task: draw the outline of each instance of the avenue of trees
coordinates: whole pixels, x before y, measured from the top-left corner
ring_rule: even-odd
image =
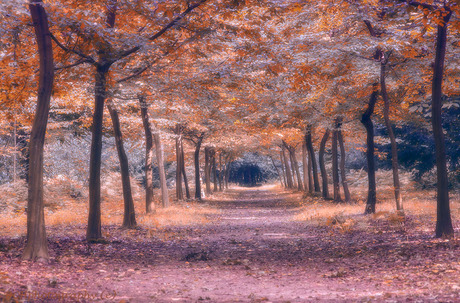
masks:
[[[175,162],[175,195],[177,200],[200,200],[216,191],[224,190],[232,179],[255,185],[262,180],[266,170],[235,160],[248,151],[256,151],[272,163],[280,183],[285,187],[340,202],[349,202],[354,199],[347,182],[345,159],[349,143],[365,147],[368,193],[364,213],[376,213],[376,123],[388,138],[386,151],[391,162],[395,209],[403,215],[404,209],[399,173],[402,164],[400,144],[408,144],[414,136],[405,136],[400,129],[414,127],[432,142],[436,172],[437,208],[436,237],[452,237],[454,233],[450,212],[449,173],[458,173],[458,125],[460,58],[460,1],[404,1],[390,0],[352,1],[279,1],[223,0],[131,1],[109,0],[85,1],[31,1],[27,6],[21,1],[4,1],[0,5],[0,121],[2,136],[14,136],[14,150],[4,152],[14,158],[14,179],[20,158],[27,158],[28,205],[27,210],[27,243],[23,255],[24,259],[47,259],[48,253],[44,216],[43,175],[45,141],[50,108],[62,111],[67,131],[91,133],[89,164],[87,175],[89,212],[86,238],[90,242],[103,241],[101,222],[101,169],[104,136],[114,136],[123,188],[124,213],[123,228],[135,228],[136,220],[130,180],[130,164],[126,147],[127,140],[140,140],[144,157],[145,213],[154,213],[156,207],[169,207],[169,201],[166,161]],[[155,167],[158,171],[161,205],[154,204],[153,173]],[[174,159],[165,159],[165,140],[174,141]],[[21,131],[28,141],[19,153],[16,141]],[[331,152],[331,172],[327,169],[325,153]]]

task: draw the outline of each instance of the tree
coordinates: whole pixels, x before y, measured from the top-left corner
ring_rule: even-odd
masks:
[[[328,199],[329,199],[328,180],[326,168],[324,158],[326,145],[328,137],[329,137],[330,131],[331,130],[327,129],[326,130],[323,136],[320,144],[319,157],[319,163],[322,181],[322,194],[323,198]]]
[[[43,151],[49,111],[50,101],[53,86],[54,76],[53,50],[51,41],[47,14],[43,6],[43,2],[39,0],[37,1],[30,1],[29,9],[33,24],[40,58],[39,81],[37,95],[37,103],[36,112],[30,138],[29,149],[30,154],[28,188],[27,225],[27,242],[22,257],[24,259],[36,260],[49,258],[47,241],[45,228],[44,213],[43,190]]]
[[[102,128],[104,104],[107,97],[108,81],[109,72],[112,66],[116,63],[127,59],[136,53],[143,49],[144,44],[135,43],[134,46],[125,47],[125,43],[111,43],[116,37],[107,37],[107,39],[99,39],[91,34],[84,33],[77,31],[77,34],[83,36],[84,41],[91,41],[96,52],[96,58],[81,51],[66,46],[59,42],[57,38],[53,36],[54,41],[66,52],[76,54],[79,58],[81,63],[90,63],[95,67],[94,82],[95,94],[92,134],[90,165],[89,190],[89,209],[87,233],[87,240],[91,241],[102,238],[101,227],[101,203],[100,196],[101,186],[100,175],[101,161],[102,139]],[[206,2],[206,0],[202,0],[195,3],[188,5],[185,10],[163,26],[154,34],[142,39],[151,42],[156,41],[172,28],[180,21],[191,12]],[[106,10],[104,24],[108,33],[113,34],[117,34],[114,30],[117,16],[118,4],[116,0],[107,0],[104,6]],[[122,47],[117,46],[121,44]]]
[[[372,114],[373,114],[378,94],[377,88],[378,84],[373,84],[373,91],[370,97],[367,109],[363,114],[361,118],[361,123],[365,126],[367,134],[366,145],[367,170],[368,174],[368,193],[366,205],[365,209],[365,213],[368,214],[375,213],[376,197],[376,183],[375,174],[374,143],[374,130],[373,123],[371,119]]]
[[[145,204],[146,206],[146,213],[150,213],[154,210],[153,195],[153,178],[152,174],[153,138],[151,127],[149,120],[148,113],[148,106],[143,95],[141,93],[138,98],[141,110],[141,115],[145,136],[145,149],[146,147],[145,156],[145,160],[146,196]]]
[[[124,215],[122,227],[127,228],[135,228],[137,224],[136,222],[134,204],[132,195],[129,171],[128,159],[124,148],[123,141],[118,112],[114,106],[111,100],[107,103],[107,107],[110,114],[113,126],[114,133],[117,151],[120,165],[120,169],[122,177],[123,198],[124,202]]]

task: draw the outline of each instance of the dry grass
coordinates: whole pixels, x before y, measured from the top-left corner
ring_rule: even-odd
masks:
[[[88,214],[88,199],[83,197],[73,198],[69,195],[76,189],[83,190],[80,185],[69,184],[70,180],[59,180],[49,180],[45,196],[45,223],[51,233],[83,234],[86,227]],[[175,203],[173,199],[173,191],[169,192],[173,206],[162,209],[159,205],[159,192],[155,193],[157,209],[151,214],[145,214],[145,198],[142,188],[132,181],[133,196],[137,222],[139,226],[149,229],[159,229],[174,226],[179,226],[208,223],[210,215],[218,213],[218,209],[194,202],[185,202]],[[0,234],[14,237],[25,236],[27,225],[25,188],[25,183],[8,188],[2,194],[18,191],[21,195],[11,195],[10,199],[15,201],[6,201],[8,206],[1,211]],[[120,180],[118,176],[112,175],[107,177],[102,187],[102,226],[110,225],[121,226],[123,219],[123,201]]]
[[[406,216],[410,216],[416,220],[422,220],[433,228],[436,220],[436,194],[435,190],[420,190],[415,188],[414,183],[410,180],[410,176],[406,173],[401,173],[402,192],[404,215],[399,214],[396,210],[392,185],[391,171],[378,171],[377,176],[377,197],[376,214],[369,216],[363,216],[367,194],[367,180],[363,172],[356,172],[350,176],[350,189],[354,203],[335,203],[317,198],[308,197],[304,198],[304,210],[294,217],[294,220],[305,221],[309,221],[313,224],[318,224],[322,226],[329,226],[342,231],[350,231],[354,229],[360,229],[368,228],[370,222],[379,220],[387,222],[391,225],[396,225],[404,223]],[[460,197],[458,192],[453,192],[450,194],[451,206],[451,213],[455,226],[460,219]],[[426,223],[425,226],[420,225],[420,229],[426,229]]]

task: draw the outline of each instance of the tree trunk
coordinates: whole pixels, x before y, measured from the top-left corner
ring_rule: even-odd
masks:
[[[307,165],[308,173],[308,190],[310,194],[313,194],[314,190],[314,185],[312,171],[312,161],[311,156],[308,156],[308,161]],[[308,146],[307,148],[307,154],[308,152]]]
[[[166,208],[170,206],[169,196],[166,176],[164,164],[164,153],[163,146],[161,142],[160,134],[157,130],[154,134],[155,149],[156,153],[157,163],[159,169],[160,185],[162,195],[162,206]]]
[[[322,183],[322,194],[323,198],[328,199],[330,198],[328,188],[328,178],[324,159],[326,144],[331,130],[327,129],[326,130],[323,136],[320,144],[319,157],[319,164],[321,173]]]
[[[287,151],[288,151],[290,166],[291,171],[293,180],[293,188],[299,187],[298,186],[298,182],[296,173],[294,160],[292,154],[292,153],[289,148],[286,147]]]
[[[227,190],[229,187],[229,182],[230,170],[231,160],[230,155],[227,161],[225,176],[225,186]]]
[[[120,166],[121,175],[122,181],[123,197],[124,201],[124,214],[122,227],[127,228],[135,228],[136,224],[134,204],[132,196],[131,186],[130,181],[128,160],[123,144],[123,140],[120,126],[119,117],[117,110],[109,102],[107,105],[111,118],[113,126],[114,133],[116,145]]]
[[[27,238],[26,246],[23,252],[22,258],[29,260],[49,260],[48,246],[46,235],[44,215],[43,188],[43,152],[51,97],[54,79],[54,73],[53,54],[47,15],[42,3],[40,0],[31,1],[29,5],[30,14],[33,22],[38,49],[40,66],[39,69],[39,82],[37,94],[37,105],[29,143],[30,158],[29,167],[28,190],[27,219]]]
[[[145,142],[146,146],[145,155],[145,162],[146,194],[145,204],[146,208],[146,213],[150,213],[154,210],[153,195],[153,180],[152,173],[153,165],[152,167],[153,145],[153,137],[149,121],[148,112],[148,106],[145,100],[144,96],[140,95],[138,99],[140,104],[141,111],[141,115],[145,136]]]
[[[309,185],[308,178],[308,165],[307,152],[306,143],[304,142],[302,142],[302,162],[304,187],[304,191],[307,192],[308,192]]]
[[[346,157],[344,145],[344,142],[341,130],[338,130],[338,141],[340,148],[340,167],[342,183],[343,188],[344,192],[344,196],[345,202],[350,202],[351,200],[351,195],[349,190],[347,181],[346,177],[345,164]]]
[[[441,115],[442,111],[442,86],[444,65],[446,48],[447,32],[447,26],[452,13],[450,10],[447,15],[443,17],[443,24],[437,24],[436,51],[432,84],[432,123],[435,145],[435,149],[437,173],[437,210],[436,237],[453,237],[454,233],[451,217],[450,210],[447,167],[446,162],[445,146]]]
[[[389,59],[384,57],[381,61],[380,81],[381,93],[384,103],[384,107],[383,111],[385,124],[388,131],[389,136],[391,145],[392,163],[393,176],[394,190],[395,199],[396,203],[396,207],[398,211],[403,211],[402,199],[401,197],[400,186],[399,173],[398,162],[397,145],[391,122],[389,117],[390,105],[389,99],[386,87],[386,65]],[[382,57],[385,56],[382,52]]]
[[[195,148],[194,158],[195,170],[195,198],[200,201],[202,200],[201,191],[201,187],[200,168],[199,157],[201,145],[203,140],[203,135],[201,135],[198,139]]]
[[[216,153],[215,149],[213,149],[212,154],[212,174],[213,176],[214,192],[217,192],[218,190],[217,181],[218,183],[217,176],[217,170],[216,157]]]
[[[297,176],[297,186],[299,191],[303,191],[303,184],[302,180],[298,163],[296,156],[296,151],[294,147],[293,147],[289,150],[291,155],[293,165],[295,169],[295,172]]]
[[[282,177],[277,166],[276,165],[272,156],[270,156],[270,158],[275,169],[279,178],[281,186],[284,186],[283,182]]]
[[[377,84],[373,84],[373,91],[370,98],[367,110],[365,112],[362,116],[361,121],[366,128],[367,136],[366,142],[367,146],[366,155],[367,159],[368,173],[368,194],[365,211],[365,214],[375,213],[376,197],[376,182],[375,177],[374,142],[374,134],[373,123],[371,119],[377,99],[378,92],[377,89]]]
[[[184,199],[183,195],[182,184],[182,161],[181,152],[180,135],[181,137],[180,130],[180,124],[176,125],[176,198],[178,201],[182,201]]]
[[[219,172],[218,176],[219,180],[219,191],[223,192],[222,175],[222,168],[223,170],[222,163],[222,151],[219,155]]]
[[[181,158],[181,165],[182,177],[183,175],[185,189],[186,195],[187,200],[189,200],[191,198],[189,185],[188,180],[186,173],[185,164],[185,158],[183,144],[183,140],[181,136],[180,140]]]
[[[211,148],[209,147],[205,147],[205,173],[206,191],[206,195],[211,195],[211,174],[210,169],[211,165],[210,162],[210,158]]]
[[[106,97],[107,73],[108,75],[109,65],[97,65],[97,70],[95,76],[95,107],[93,116],[92,135],[90,163],[89,192],[89,208],[87,232],[86,236],[88,241],[96,241],[102,238],[101,227],[101,182],[100,178],[101,170],[102,133],[104,104]]]
[[[281,169],[283,175],[284,185],[285,188],[288,188],[287,179],[287,177],[285,171],[285,166],[283,157],[283,153],[284,152],[280,151],[280,155]]]
[[[332,132],[332,165],[333,187],[333,198],[334,202],[341,202],[342,200],[340,194],[339,176],[338,165],[338,150],[337,152],[338,138],[337,129],[335,128]]]
[[[286,155],[285,150],[285,149],[282,145],[281,150],[282,148],[282,156],[285,168],[285,170],[287,181],[287,188],[291,189],[295,186],[293,186],[293,181],[291,173],[291,170],[289,166],[289,162]]]
[[[306,132],[306,140],[307,148],[309,152],[310,159],[311,159],[313,178],[314,187],[314,191],[319,193],[321,191],[320,188],[318,174],[317,168],[316,159],[313,146],[312,137],[312,130],[311,126],[309,126]]]

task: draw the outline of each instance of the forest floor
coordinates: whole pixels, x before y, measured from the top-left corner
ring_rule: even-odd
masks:
[[[423,205],[414,198],[414,207],[409,204],[404,218],[378,205],[379,212],[375,215],[367,216],[361,214],[364,209],[363,203],[340,205],[295,193],[283,191],[272,185],[258,188],[233,188],[206,200],[203,207],[208,209],[207,220],[196,224],[173,225],[154,228],[143,225],[134,230],[122,230],[116,224],[102,226],[108,243],[86,244],[84,237],[85,224],[67,226],[54,224],[48,227],[51,259],[48,264],[20,261],[20,255],[24,246],[24,236],[0,236],[0,299],[9,302],[274,302],[460,302],[460,240],[433,239],[433,214],[427,214],[423,209],[433,211],[433,201]],[[458,203],[455,201],[456,215],[454,220],[457,236],[459,231]]]

